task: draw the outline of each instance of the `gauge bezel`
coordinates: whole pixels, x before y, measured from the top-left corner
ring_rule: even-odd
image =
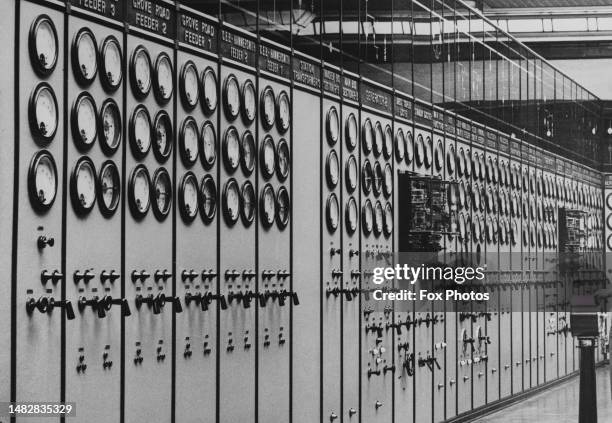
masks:
[[[243,225],[246,227],[250,227],[255,220],[257,212],[257,207],[258,201],[256,192],[254,187],[252,183],[248,180],[243,183],[240,192],[240,215],[242,219]],[[253,202],[252,215],[248,216],[245,212],[245,198],[246,194],[244,193],[248,190],[252,194]]]
[[[359,178],[359,170],[356,159],[354,155],[350,155],[345,164],[345,173],[346,185],[345,183],[346,188],[349,193],[353,193],[356,189],[358,184]],[[353,179],[350,174],[351,164],[355,165],[354,166],[355,172],[355,178]]]
[[[100,140],[99,143],[103,152],[108,156],[113,155],[118,149],[121,144],[122,138],[122,119],[121,112],[116,102],[111,98],[107,98],[102,104],[98,112],[98,131]],[[104,135],[104,112],[108,107],[114,108],[115,114],[118,120],[116,127],[115,138],[116,142],[115,146],[110,145]]]
[[[155,156],[157,160],[160,164],[164,164],[168,159],[172,152],[174,140],[174,136],[172,124],[172,120],[169,115],[166,111],[162,109],[157,114],[154,120],[153,124],[153,128],[152,148]],[[157,128],[158,123],[163,123],[164,119],[167,125],[167,129],[169,129],[169,133],[167,135],[167,144],[166,151],[160,151],[157,141]]]
[[[130,120],[130,125],[129,129],[130,137],[130,148],[134,157],[138,160],[143,160],[148,154],[150,150],[154,140],[153,141],[154,136],[152,123],[150,115],[147,109],[144,105],[140,104],[133,110]],[[136,117],[142,110],[149,123],[149,130],[150,142],[148,148],[144,151],[139,148],[136,141],[135,136],[135,127]]]
[[[441,173],[444,167],[444,148],[443,144],[441,140],[438,140],[438,141],[435,152],[434,153],[434,166],[436,171]]]
[[[255,86],[251,79],[244,80],[244,82],[240,90],[241,98],[241,111],[243,122],[247,126],[252,124],[255,120],[257,115],[257,94]],[[252,111],[252,116],[249,116],[249,110],[247,110],[247,104],[245,100],[246,96],[247,90],[251,90],[253,94],[255,101],[254,108]]]
[[[384,136],[384,131],[381,122],[377,120],[374,126],[373,145],[373,152],[375,158],[379,158],[383,152]]]
[[[394,147],[394,138],[392,129],[390,124],[386,124],[384,129],[383,138],[383,155],[387,161],[392,157]]]
[[[96,79],[99,66],[98,60],[99,56],[98,44],[95,36],[89,27],[81,27],[76,33],[73,38],[71,45],[71,61],[73,73],[75,79],[79,85],[84,87],[88,86]],[[95,69],[90,77],[85,76],[81,69],[78,56],[78,50],[79,44],[84,36],[90,36],[93,43],[94,51]]]
[[[251,131],[246,130],[243,135],[240,141],[240,166],[245,176],[250,176],[254,170],[257,162],[257,152],[256,150],[255,139]],[[252,153],[252,161],[249,163],[247,163],[246,155],[245,150],[246,152],[245,144],[250,143],[250,149]]]
[[[403,161],[406,154],[406,140],[404,132],[402,128],[398,128],[396,132],[394,141],[395,145],[395,155],[396,161],[401,163]]]
[[[383,195],[384,193],[385,198],[389,198],[391,195],[393,191],[393,173],[391,165],[387,162],[384,167],[382,181]],[[387,184],[387,176],[390,176],[391,181],[390,184]]]
[[[154,74],[154,70],[151,59],[150,55],[146,47],[142,45],[138,45],[133,51],[131,56],[129,68],[130,78],[130,83],[134,97],[138,100],[142,100],[148,96],[154,83],[153,79],[155,78]],[[143,53],[148,62],[150,79],[149,84],[144,91],[139,87],[138,82],[136,79],[135,66],[135,61],[139,53]]]
[[[361,134],[362,138],[362,148],[364,155],[368,155],[372,152],[374,141],[375,136],[374,129],[371,119],[367,117],[364,122],[362,126]],[[370,139],[371,143],[368,145],[368,139],[367,134],[368,130],[370,133]]]
[[[291,202],[289,194],[287,189],[283,185],[277,190],[276,197],[276,214],[275,218],[277,226],[281,231],[286,228],[288,224],[291,212]],[[283,218],[280,212],[281,208],[281,204],[282,198],[286,198],[286,207],[288,210],[284,219]]]
[[[433,141],[431,137],[429,136],[428,135],[424,143],[424,163],[425,169],[430,169],[433,163],[432,164],[433,158]]]
[[[145,218],[148,212],[151,207],[151,186],[152,182],[149,173],[147,169],[143,164],[139,164],[134,168],[130,174],[128,181],[128,201],[131,212],[133,217],[137,220],[141,220]],[[141,211],[135,203],[134,192],[134,184],[137,176],[142,173],[146,177],[149,188],[149,192],[146,198],[148,202],[146,208]]]
[[[200,89],[200,93],[199,97],[205,115],[208,116],[212,115],[216,110],[218,106],[218,94],[217,94],[213,105],[205,95],[206,90],[205,89],[207,76],[212,75],[214,83],[215,89],[215,93],[217,93],[218,88],[218,81],[216,73],[212,67],[208,66],[204,70],[199,80]],[[240,88],[238,84],[238,90],[240,94]],[[240,106],[239,104],[238,110],[240,110]]]
[[[242,107],[242,91],[239,82],[237,78],[234,74],[229,74],[225,79],[223,86],[223,94],[222,99],[224,112],[226,119],[230,122],[234,122],[241,113]],[[235,113],[232,113],[229,102],[228,97],[228,93],[230,84],[235,84],[238,94],[238,102]]]
[[[172,209],[173,195],[172,179],[168,171],[163,167],[159,167],[155,172],[153,177],[151,181],[152,190],[150,190],[151,199],[150,202],[152,206],[153,213],[158,221],[164,221],[167,217]],[[157,202],[155,197],[156,191],[156,183],[164,174],[168,177],[170,193],[169,191],[168,195],[169,199],[167,209],[165,210],[160,210],[157,206]],[[197,186],[197,179],[196,181],[196,188]]]
[[[99,49],[99,72],[101,83],[105,91],[109,93],[115,92],[120,87],[123,80],[123,54],[121,45],[116,37],[112,35],[108,35],[103,41]],[[118,81],[114,84],[109,80],[105,62],[106,52],[109,45],[115,44],[119,51],[120,71]]]
[[[188,170],[181,178],[179,185],[178,196],[179,210],[182,218],[185,223],[190,224],[195,220],[198,214],[200,207],[200,185],[194,173]],[[188,182],[190,182],[194,184],[196,191],[196,205],[195,209],[190,214],[188,210],[186,210],[186,205],[184,196],[185,194],[185,188]]]
[[[338,228],[340,224],[340,205],[337,197],[335,193],[330,193],[326,201],[326,224],[327,228],[330,233],[335,233]],[[335,226],[331,214],[331,209],[332,203],[334,203],[338,212],[336,218],[336,222]]]
[[[197,68],[196,64],[192,60],[188,60],[182,65],[179,78],[179,88],[181,103],[187,111],[193,111],[197,106],[200,101],[200,75]],[[190,101],[187,94],[186,88],[186,76],[189,71],[195,72],[196,82],[196,87],[195,100]]]
[[[205,224],[210,224],[214,219],[216,215],[217,209],[217,189],[216,184],[212,176],[206,173],[203,177],[200,183],[198,191],[198,200],[199,212],[202,219]],[[208,187],[212,191],[213,195],[213,206],[210,212],[206,214],[204,203],[205,199],[203,193],[204,187]]]
[[[374,206],[374,223],[373,228],[374,234],[377,238],[378,237],[382,234],[384,225],[384,210],[380,201],[376,201],[375,205]],[[380,210],[380,214],[382,221],[379,222],[377,217],[379,208]]]
[[[362,228],[364,235],[369,236],[372,232],[374,224],[374,212],[371,200],[367,198],[362,207]],[[368,214],[370,217],[370,222],[368,227],[368,218],[367,220]]]
[[[153,70],[153,80],[154,94],[157,101],[161,106],[168,104],[172,97],[174,93],[175,77],[174,67],[171,58],[166,52],[162,51],[157,56]],[[161,88],[159,78],[159,68],[163,60],[166,60],[170,68],[171,80],[171,84],[169,93],[165,93],[161,92]]]
[[[414,140],[412,131],[407,130],[405,140],[406,143],[405,154],[405,162],[407,165],[411,165],[414,160]]]
[[[47,212],[52,206],[57,196],[58,184],[58,180],[57,167],[54,159],[51,153],[47,150],[41,150],[34,155],[30,162],[28,172],[28,191],[32,207],[39,212]],[[48,158],[54,173],[55,181],[55,191],[53,194],[53,198],[46,204],[41,203],[38,197],[36,186],[36,171],[37,167],[43,158]]]
[[[425,141],[421,133],[417,137],[415,149],[415,159],[416,163],[419,167],[424,165],[425,161],[426,150]]]
[[[363,164],[361,172],[362,188],[364,195],[369,195],[372,190],[372,187],[374,183],[374,175],[372,166],[369,160],[366,159]]]
[[[288,93],[283,89],[278,95],[276,101],[276,123],[277,129],[280,134],[285,134],[288,130],[290,126],[291,118],[291,102]],[[287,101],[287,109],[289,114],[285,123],[281,116],[281,101]]]
[[[261,222],[264,228],[268,229],[272,227],[276,218],[276,196],[273,188],[271,184],[267,183],[262,189],[259,198],[259,203]],[[267,195],[271,195],[273,201],[272,202],[274,209],[270,216],[265,212],[266,208],[265,207],[266,202],[265,200]]]
[[[359,223],[359,212],[357,207],[357,203],[354,197],[352,195],[347,202],[345,206],[345,223],[346,229],[348,234],[351,235],[355,233],[358,227]],[[356,218],[357,219],[353,222],[350,215],[352,209],[354,209]]]
[[[276,111],[277,107],[276,102],[276,97],[272,88],[270,85],[265,87],[260,96],[260,100],[259,105],[260,109],[261,123],[264,129],[268,131],[273,127],[276,121]],[[267,97],[271,97],[273,104],[273,111],[274,115],[270,116],[267,116],[265,106],[265,102]]]
[[[70,179],[70,195],[73,208],[76,214],[80,216],[86,216],[93,210],[98,196],[97,183],[97,174],[95,166],[92,160],[86,156],[81,156],[75,164],[71,172]],[[77,182],[78,184],[77,173],[85,166],[89,166],[92,174],[94,191],[93,195],[93,199],[90,205],[83,205],[79,200]]]
[[[327,185],[330,190],[334,190],[339,183],[340,179],[340,161],[336,151],[333,149],[329,151],[329,152],[326,158],[326,163],[325,167],[326,171],[326,179]],[[334,164],[335,164],[336,176],[336,180],[334,181],[332,172]]]
[[[384,207],[383,212],[383,233],[386,238],[388,238],[392,235],[393,229],[393,220],[394,218],[393,213],[393,209],[390,203],[388,202],[387,202]],[[391,218],[391,224],[389,227],[387,218],[390,214]]]
[[[270,135],[266,135],[261,144],[260,149],[260,168],[262,176],[267,180],[271,179],[274,174],[277,165],[276,150],[273,139]],[[266,161],[266,148],[273,152],[273,162],[270,167],[267,166]]]
[[[59,42],[56,28],[52,19],[46,14],[41,14],[34,20],[29,29],[28,42],[28,47],[31,64],[38,76],[43,77],[49,76],[55,69],[58,61],[59,53]],[[47,22],[52,30],[55,44],[55,56],[52,61],[50,66],[46,67],[42,64],[41,64],[36,47],[36,39],[37,33],[42,23]]]
[[[222,156],[225,169],[230,174],[236,173],[235,172],[240,165],[242,159],[241,144],[241,139],[239,136],[237,129],[233,126],[229,126],[226,130],[224,134],[222,146]],[[229,157],[228,142],[229,137],[232,132],[236,134],[236,138],[238,141],[238,153],[239,157],[234,166],[233,167],[230,163]]]
[[[359,134],[359,126],[355,115],[352,111],[347,117],[345,123],[345,132],[344,136],[346,145],[349,152],[352,152],[357,146]],[[354,123],[355,130],[354,135],[355,136],[351,136],[350,125]]]
[[[181,124],[181,127],[179,131],[179,150],[181,158],[183,165],[187,168],[191,168],[197,162],[200,152],[201,142],[201,133],[196,121],[192,116],[187,116]],[[195,153],[195,157],[191,158],[188,154],[186,150],[185,139],[185,135],[188,125],[195,129],[195,133],[197,137],[197,147]]]
[[[103,216],[108,217],[112,217],[117,210],[121,202],[121,177],[117,165],[111,160],[107,160],[101,165],[97,179],[97,192],[99,209]],[[113,169],[113,177],[116,178],[116,194],[113,199],[113,204],[108,208],[103,198],[104,194],[102,188],[102,179],[104,171],[109,168]]]
[[[235,178],[229,178],[224,185],[222,196],[222,209],[225,221],[228,226],[233,227],[241,216],[242,214],[242,201],[241,190]],[[230,214],[227,204],[228,193],[230,189],[235,190],[238,201],[237,209],[234,215]]]
[[[212,122],[208,120],[203,123],[199,133],[199,155],[201,163],[204,169],[208,171],[215,165],[217,157],[217,136],[215,128]],[[204,146],[205,133],[209,128],[212,132],[214,143],[214,155],[210,158],[205,152],[206,150]]]
[[[455,171],[456,159],[455,149],[453,145],[449,145],[449,147],[446,154],[446,171],[449,176],[453,175]]]
[[[276,171],[277,177],[282,183],[286,180],[289,175],[291,163],[291,157],[288,143],[285,138],[281,138],[278,142],[276,148]],[[282,168],[280,159],[282,150],[286,153],[287,161],[287,167],[284,169]]]
[[[28,114],[30,131],[33,137],[38,144],[45,146],[49,145],[57,132],[59,124],[59,112],[57,98],[51,85],[46,82],[41,82],[35,88],[30,96],[28,104]],[[42,90],[48,90],[52,97],[56,113],[55,129],[49,135],[42,134],[38,125],[38,120],[36,114],[36,101]]]
[[[375,196],[377,197],[381,195],[384,175],[383,174],[382,167],[379,161],[375,161],[373,168],[373,180],[372,189]]]
[[[83,91],[78,95],[73,104],[71,111],[71,128],[73,141],[78,150],[82,152],[85,152],[91,149],[95,143],[97,139],[99,124],[99,118],[97,106],[93,96],[86,91]],[[81,136],[78,118],[78,113],[79,107],[86,101],[90,101],[93,108],[94,118],[94,129],[95,131],[91,141],[87,142],[83,141]]]
[[[326,138],[329,146],[333,147],[337,142],[340,137],[340,117],[337,108],[334,106],[332,106],[327,110],[325,124],[326,134]],[[331,126],[332,124],[332,116],[335,116],[337,124],[336,132],[337,130],[337,135],[335,138],[333,135],[333,131]]]

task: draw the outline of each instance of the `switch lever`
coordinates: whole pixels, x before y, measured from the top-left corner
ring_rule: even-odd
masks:
[[[49,305],[48,310],[49,314],[52,311],[54,307],[59,307],[64,308],[66,312],[66,316],[68,320],[72,320],[76,317],[75,316],[73,308],[71,301],[65,300],[60,301],[56,301],[52,296],[49,300]]]

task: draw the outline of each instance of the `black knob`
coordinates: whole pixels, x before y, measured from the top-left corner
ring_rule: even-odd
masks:
[[[170,272],[166,269],[162,270],[164,271],[156,270],[154,277],[155,281],[159,281],[162,280],[165,282],[173,276],[172,272]]]
[[[193,281],[198,275],[198,273],[194,271],[196,270],[191,269],[190,271],[184,270],[181,273],[181,278],[183,282],[188,281],[186,280]]]
[[[156,298],[156,302],[158,303],[159,310],[160,309],[164,307],[165,303],[172,303],[174,307],[174,311],[177,313],[181,313],[183,311],[179,296],[177,297],[167,296],[163,293],[159,293]]]
[[[53,237],[39,236],[37,240],[37,245],[40,250],[41,250],[48,246],[53,247],[55,241]]]
[[[35,309],[42,313],[46,313],[48,308],[49,303],[49,299],[46,297],[41,297],[37,300],[33,299],[35,298],[30,298],[26,303],[26,310],[28,314],[31,314]]]
[[[148,296],[144,297],[143,295],[139,294],[135,297],[135,302],[137,309],[141,308],[142,304],[146,304],[150,307],[148,308],[153,308],[153,313],[155,314],[159,314],[160,312],[159,302],[154,298],[153,294],[149,294]]]
[[[201,276],[203,280],[212,279],[216,277],[217,276],[217,272],[212,269],[208,269],[210,270],[203,270]]]
[[[138,271],[134,270],[131,274],[131,278],[133,282],[135,282],[139,280],[142,282],[144,282],[151,276],[150,273],[149,273],[144,270]]]
[[[88,269],[83,272],[79,271],[78,270],[74,272],[73,277],[74,282],[77,283],[83,280],[86,284],[95,277],[95,274]]]
[[[337,254],[339,254],[341,253],[341,249],[339,248],[333,248],[333,246],[330,250],[330,254],[332,257]]]
[[[64,275],[60,272],[57,270],[52,271],[54,272],[50,272],[46,270],[45,270],[41,272],[41,281],[44,285],[45,284],[49,281],[50,281],[55,284],[63,279]]]
[[[92,310],[97,311],[98,317],[102,318],[106,317],[106,312],[105,308],[100,303],[98,296],[95,296],[88,300],[86,297],[80,297],[77,304],[79,311],[83,311],[86,307],[91,306]]]
[[[112,269],[109,273],[105,270],[103,270],[100,275],[100,279],[102,283],[106,282],[108,280],[112,283],[116,280],[120,278],[121,275],[113,270]]]
[[[107,295],[103,297],[100,301],[100,307],[106,310],[110,310],[113,305],[121,305],[122,315],[126,317],[131,315],[131,311],[127,300],[122,298],[113,299],[112,297]]]
[[[71,301],[65,300],[61,300],[63,301],[55,300],[52,296],[49,300],[48,313],[52,312],[53,308],[58,307],[63,308],[66,312],[66,316],[68,320],[72,320],[76,317],[75,316]]]

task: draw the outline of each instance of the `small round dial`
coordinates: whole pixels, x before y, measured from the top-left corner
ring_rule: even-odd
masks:
[[[382,168],[379,162],[375,162],[374,164],[373,171],[373,191],[375,195],[375,196],[379,196],[381,192],[382,186],[383,181],[384,177]]]
[[[138,165],[131,173],[128,184],[128,189],[129,205],[134,218],[141,219],[145,217],[150,207],[151,199],[150,187],[151,183],[149,173],[144,165]]]
[[[29,123],[31,132],[34,137],[39,143],[46,144],[50,143],[54,137],[58,126],[58,106],[56,97],[54,92],[50,85],[43,82],[38,85],[30,97],[29,102]]]
[[[84,156],[77,161],[72,171],[70,181],[71,197],[73,208],[78,215],[85,215],[89,213],[95,205],[96,199],[96,171],[93,162],[89,158]]]
[[[182,219],[187,223],[191,223],[197,216],[199,208],[199,203],[198,199],[199,195],[199,190],[197,178],[192,172],[187,172],[182,178],[179,185],[178,199],[179,203],[179,208]]]
[[[77,98],[73,105],[71,113],[71,126],[73,139],[76,146],[80,151],[85,151],[91,148],[97,137],[98,122],[97,121],[97,110],[95,102],[92,96],[86,92],[82,92]]]
[[[225,80],[223,88],[223,106],[226,117],[230,122],[235,120],[240,113],[241,94],[238,80],[234,74],[229,74]]]
[[[244,83],[242,87],[242,117],[245,124],[249,125],[255,120],[256,112],[256,91],[254,83],[248,78]]]
[[[179,135],[179,148],[182,161],[185,166],[189,168],[193,166],[197,160],[199,153],[199,132],[197,124],[193,117],[189,116],[182,123]]]
[[[362,187],[364,195],[369,195],[371,191],[373,183],[374,176],[372,167],[370,161],[366,160],[362,167]]]
[[[281,91],[278,96],[276,103],[276,109],[277,127],[278,131],[282,134],[286,133],[289,128],[290,124],[291,108],[289,96],[286,91]]]
[[[217,153],[216,133],[212,122],[206,121],[201,128],[199,140],[200,142],[199,148],[200,152],[200,158],[204,169],[209,170],[212,168],[216,161]]]
[[[217,78],[215,72],[211,67],[207,67],[202,74],[201,81],[201,88],[203,93],[202,98],[202,106],[205,114],[208,116],[210,115],[216,110],[218,102],[217,87]],[[238,105],[240,101],[238,97]],[[237,117],[237,111],[236,114]]]
[[[345,166],[345,171],[346,187],[348,192],[350,193],[354,192],[357,186],[358,180],[358,171],[357,162],[355,156],[351,155],[348,159]]]
[[[389,160],[391,158],[393,151],[393,133],[390,125],[386,125],[385,128],[384,133],[384,137],[383,152],[385,159]]]
[[[249,227],[253,222],[255,218],[255,214],[257,202],[255,191],[253,186],[250,181],[246,181],[243,185],[241,191],[241,215],[243,223],[245,227]]]
[[[357,205],[356,201],[354,197],[350,197],[345,207],[345,223],[346,229],[349,234],[353,234],[356,230],[358,225],[358,212]]]
[[[222,197],[222,205],[224,218],[229,226],[233,226],[237,221],[241,213],[241,209],[240,205],[241,201],[241,196],[238,184],[234,178],[228,180],[225,184]]]
[[[454,174],[456,161],[455,152],[453,145],[449,145],[447,152],[446,159],[446,167],[447,173],[450,177]]]
[[[172,181],[168,171],[162,167],[155,172],[153,179],[153,195],[152,202],[154,214],[158,220],[163,221],[168,215],[171,208],[173,195],[172,192]],[[196,193],[197,191],[197,180],[196,182]]]
[[[222,152],[224,165],[228,173],[232,174],[239,167],[241,156],[241,149],[239,136],[235,127],[231,126],[226,130],[223,141]]]
[[[474,180],[478,180],[480,177],[479,154],[476,152],[473,153],[472,166],[472,175],[474,179]]]
[[[374,155],[377,159],[382,153],[384,141],[384,134],[382,124],[378,120],[375,125],[374,138],[373,149]]]
[[[330,146],[334,146],[338,140],[340,135],[339,120],[339,115],[337,110],[335,106],[333,106],[327,111],[326,120],[326,135],[327,141]]]
[[[289,174],[290,162],[290,157],[289,146],[287,142],[283,137],[278,141],[276,156],[277,154],[276,170],[278,178],[281,182],[286,180]]]
[[[154,92],[157,100],[161,105],[168,103],[173,94],[174,86],[173,67],[171,58],[167,53],[163,52],[157,56],[155,67],[155,77]]]
[[[390,237],[393,231],[393,224],[394,220],[393,211],[392,207],[390,203],[386,203],[384,210],[384,215],[383,230],[385,237]]]
[[[287,190],[283,185],[278,190],[276,196],[276,219],[277,225],[280,229],[284,229],[287,226],[289,219],[291,207],[290,206],[290,199],[289,194]]]
[[[98,205],[103,215],[109,217],[113,215],[118,208],[120,202],[121,184],[119,171],[114,162],[108,160],[102,164],[99,172],[98,181]]]
[[[205,224],[209,224],[215,218],[217,207],[217,192],[216,185],[213,179],[210,175],[205,175],[200,183],[199,198],[199,208],[201,217]]]
[[[57,179],[57,170],[55,162],[51,154],[47,150],[42,150],[35,155],[30,162],[28,176],[28,190],[31,203],[34,209],[41,212],[47,211],[53,204],[56,196],[58,180]]]
[[[358,125],[356,117],[354,113],[350,113],[345,122],[345,139],[346,145],[349,151],[353,151],[357,145],[358,139]]]
[[[266,131],[271,129],[276,119],[275,113],[276,109],[275,98],[274,92],[270,86],[266,86],[261,95],[260,102],[260,109],[262,124]]]
[[[255,165],[256,157],[256,153],[255,140],[251,132],[247,130],[243,135],[241,142],[240,149],[241,158],[240,159],[240,164],[243,171],[246,176],[250,176],[254,169]]]
[[[96,39],[92,31],[86,27],[82,27],[76,34],[73,40],[71,50],[71,59],[73,72],[78,83],[82,85],[89,85],[95,78],[97,74],[98,65],[97,61],[98,57],[98,51]]]
[[[414,158],[414,142],[412,132],[408,131],[407,130],[406,139],[406,151],[405,158],[406,164],[410,165],[412,162]]]
[[[404,132],[401,128],[397,130],[395,138],[395,156],[397,161],[401,163],[404,159],[406,151],[406,141]]]
[[[433,155],[433,142],[431,138],[427,137],[424,147],[425,147],[424,161],[425,167],[426,169],[430,169],[432,165]]]
[[[463,148],[459,148],[459,153],[457,156],[457,168],[458,176],[461,177],[465,174],[465,152]]]
[[[326,208],[326,224],[328,229],[330,233],[334,233],[337,229],[339,224],[339,205],[337,197],[333,192],[327,197]]]
[[[140,100],[146,97],[150,91],[152,83],[152,65],[150,56],[147,50],[144,46],[140,45],[133,51],[130,64],[130,81],[133,93],[136,98]]]
[[[183,107],[189,111],[193,110],[197,105],[199,101],[199,77],[197,68],[194,62],[189,60],[183,64],[180,74],[179,82],[180,96]]]
[[[276,166],[276,152],[274,144],[272,137],[268,135],[264,139],[261,146],[260,151],[260,162],[262,174],[265,179],[270,179],[274,174]]]
[[[328,155],[326,159],[326,179],[329,189],[333,190],[337,185],[339,181],[340,175],[340,167],[339,160],[337,154],[335,150],[331,150]]]
[[[366,118],[363,124],[362,129],[362,145],[363,151],[365,155],[369,155],[372,150],[374,142],[374,135],[375,137],[373,126],[370,118]]]
[[[391,196],[393,189],[393,174],[392,170],[391,165],[387,163],[384,168],[383,175],[383,192],[385,196],[387,198]]]
[[[261,220],[264,227],[267,228],[271,227],[274,221],[276,214],[276,201],[274,191],[270,184],[266,184],[263,189],[260,196],[260,210]]]
[[[102,105],[99,112],[99,119],[98,121],[100,126],[99,131],[101,137],[100,140],[100,144],[104,152],[108,155],[114,154],[117,150],[121,142],[122,134],[121,136],[122,130],[121,114],[117,104],[114,100],[109,98]]]
[[[384,220],[384,213],[382,205],[380,201],[377,201],[374,208],[374,233],[377,237],[381,234],[383,230]]]
[[[425,143],[423,137],[419,134],[417,138],[416,144],[415,151],[416,164],[419,166],[423,166],[425,159]]]
[[[368,198],[365,202],[362,208],[362,228],[365,235],[368,236],[372,232],[374,224],[374,216],[373,207],[371,202]]]
[[[40,15],[32,24],[29,31],[28,44],[29,53],[32,66],[39,76],[47,76],[52,73],[56,66],[58,59],[58,38],[56,29],[54,23],[48,15]]]
[[[441,141],[438,141],[434,156],[434,161],[435,169],[437,172],[441,172],[443,168],[444,162],[444,149],[443,145]]]
[[[173,134],[172,121],[168,113],[161,109],[155,117],[153,128],[154,128],[154,136],[153,151],[156,158],[160,163],[165,163],[170,156],[173,144]]]
[[[152,127],[150,115],[145,107],[139,104],[133,112],[130,123],[130,146],[133,154],[136,159],[141,160],[146,156],[150,149],[152,141]]]
[[[464,174],[467,178],[471,177],[472,169],[472,162],[470,154],[470,151],[466,149],[465,152],[464,156],[462,157],[465,163],[464,168]]]
[[[105,90],[109,92],[113,92],[117,90],[121,84],[123,75],[123,70],[122,51],[118,39],[111,35],[103,40],[100,50],[100,76],[102,84]]]

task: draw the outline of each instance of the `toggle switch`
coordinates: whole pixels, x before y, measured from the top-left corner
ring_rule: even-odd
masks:
[[[134,283],[138,281],[139,280],[144,283],[151,276],[150,273],[149,273],[144,270],[138,271],[134,270],[131,274],[131,278]]]
[[[211,304],[213,300],[217,301],[222,310],[226,310],[228,308],[226,299],[224,295],[220,294],[221,295],[212,294],[211,292],[207,292],[207,293],[203,295],[203,300],[207,305]]]
[[[28,314],[31,314],[35,309],[39,311],[41,313],[46,313],[48,307],[49,301],[47,297],[41,297],[37,300],[33,299],[35,298],[30,298],[26,303],[26,310]]]
[[[188,281],[192,282],[194,280],[199,276],[198,272],[197,272],[193,269],[189,270],[183,270],[181,273],[181,279],[183,282]]]
[[[83,272],[76,270],[73,275],[73,279],[75,284],[80,282],[82,280],[86,284],[95,277],[95,274],[88,269]]]
[[[64,275],[60,272],[57,269],[52,272],[47,271],[49,270],[45,270],[41,272],[41,280],[42,284],[46,284],[49,280],[50,281],[54,284],[55,284],[63,279]]]
[[[239,273],[236,269],[230,270],[229,269],[225,271],[225,279],[228,280],[234,280],[240,276],[240,271]]]
[[[106,315],[104,307],[99,307],[99,296],[95,296],[89,299],[85,297],[80,297],[77,305],[80,312],[82,312],[87,306],[91,307],[93,311],[97,311],[98,317],[103,319]]]
[[[131,311],[127,299],[121,298],[114,298],[110,295],[106,295],[99,300],[99,306],[105,310],[109,312],[113,305],[120,305],[121,307],[122,315],[126,317],[131,315]]]
[[[192,294],[189,292],[187,292],[184,299],[185,301],[186,306],[189,306],[191,302],[195,302],[197,304],[201,304],[202,302],[202,293]]]
[[[217,277],[217,272],[212,269],[207,269],[209,270],[203,270],[201,274],[202,280],[211,280]]]
[[[50,297],[47,312],[51,313],[55,307],[59,307],[64,309],[66,313],[67,320],[74,320],[75,316],[73,308],[71,301],[65,300],[56,300],[52,297]]]
[[[100,279],[102,283],[106,283],[104,282],[109,281],[112,283],[116,280],[120,278],[121,275],[114,270],[110,270],[112,271],[108,272],[105,270],[103,270],[100,275]]]
[[[155,314],[159,314],[160,312],[159,304],[153,296],[153,294],[149,294],[146,298],[140,294],[138,294],[135,298],[136,309],[140,309],[142,305],[142,304],[146,304],[150,307],[148,308],[153,308],[153,313]]]
[[[169,279],[172,278],[173,274],[166,269],[162,270],[164,271],[157,270],[155,271],[154,278],[156,282],[162,281],[165,282]]]
[[[48,246],[49,247],[53,247],[55,242],[54,238],[52,237],[43,236],[39,236],[37,240],[37,245],[39,250],[42,250]]]
[[[333,246],[330,250],[330,256],[333,257],[336,255],[342,254],[341,253],[341,249],[339,248],[333,248]]]
[[[155,299],[158,304],[158,308],[161,310],[165,305],[165,303],[172,303],[173,307],[175,313],[180,313],[183,311],[179,296],[177,297],[167,296],[163,293],[159,293],[156,297]]]
[[[252,270],[243,270],[242,275],[243,279],[247,280],[251,280],[255,278],[256,274],[256,272]]]

